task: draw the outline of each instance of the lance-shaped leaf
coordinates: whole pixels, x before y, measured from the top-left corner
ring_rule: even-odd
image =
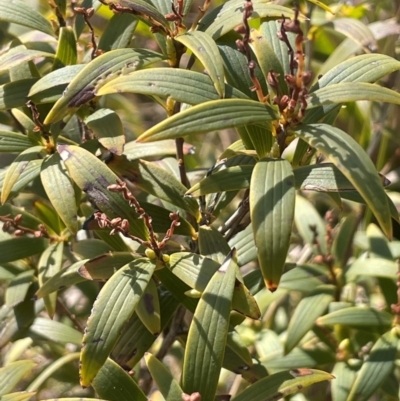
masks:
[[[331,285],[321,285],[315,289],[312,293],[303,298],[297,306],[291,318],[289,323],[285,345],[285,353],[287,354],[295,347],[308,331],[312,328],[315,323],[315,320],[323,314],[328,307],[330,303],[334,298],[334,293],[335,287]]]
[[[0,368],[0,397],[10,392],[27,373],[36,365],[33,361],[29,360],[21,360],[19,361],[13,362],[4,367]]]
[[[347,82],[343,83],[333,84],[317,90],[307,96],[307,109],[318,107],[324,105],[337,104],[362,100],[386,102],[396,104],[400,104],[400,94],[390,89],[379,86],[379,85],[361,82]]]
[[[200,23],[200,28],[210,35],[215,40],[229,32],[242,23],[244,8],[243,2],[239,0],[234,0],[224,3],[223,5],[216,8],[205,16]],[[268,17],[271,18],[280,18],[284,17],[289,18],[293,18],[294,12],[286,7],[269,3],[264,0],[256,0],[252,3],[253,11],[249,19]],[[298,19],[305,20],[304,16],[300,15]]]
[[[251,180],[250,189],[250,211],[255,242],[258,250],[258,257],[261,270],[267,287],[272,291],[276,290],[282,274],[290,242],[295,205],[295,192],[293,172],[289,162],[279,159],[262,159],[255,166]]]
[[[19,133],[4,131],[0,131],[0,152],[20,152],[24,151],[29,148],[33,145],[27,136]]]
[[[115,155],[107,164],[111,169],[121,177],[132,182],[145,192],[150,194],[180,208],[187,211],[197,218],[199,217],[199,207],[197,201],[191,198],[184,196],[186,188],[174,175],[163,168],[159,167],[156,163],[143,160],[129,162],[124,156],[120,157]],[[150,206],[148,213],[150,214],[150,208],[157,213],[157,209]]]
[[[63,241],[58,243],[52,244],[44,251],[39,260],[38,265],[38,273],[39,285],[42,286],[47,281],[60,271],[62,264],[64,245]],[[44,301],[47,313],[52,319],[55,313],[57,297],[57,292],[55,292],[45,297],[44,296]]]
[[[58,151],[66,166],[71,177],[75,182],[96,204],[101,211],[107,214],[109,218],[118,217],[126,218],[131,223],[131,233],[145,239],[148,233],[142,220],[138,220],[134,211],[123,198],[121,194],[109,191],[107,187],[116,183],[117,177],[106,165],[85,149],[76,146],[58,145]]]
[[[124,327],[121,336],[113,350],[112,355],[114,360],[122,366],[127,366],[131,367],[135,366],[149,349],[158,336],[159,335],[153,335],[146,327],[135,313]],[[164,330],[174,313],[179,304],[179,303],[172,294],[163,287],[161,287],[159,293],[160,303],[161,329]]]
[[[361,82],[372,83],[395,71],[400,70],[400,62],[392,57],[382,54],[370,53],[351,58],[339,64],[322,76],[309,92],[311,92],[329,85],[337,84],[343,82]]]
[[[197,291],[201,294],[205,291],[207,285],[216,271],[220,268],[220,264],[212,259],[187,252],[177,252],[170,256],[169,266],[170,270],[186,284]],[[244,284],[241,275],[238,273],[232,300],[232,308],[238,312],[254,319],[260,318],[260,311],[254,298]]]
[[[331,386],[332,396],[332,401],[346,401],[356,376],[356,372],[355,369],[350,367],[346,361],[338,361],[333,368],[332,373],[335,378],[332,382]]]
[[[165,98],[170,97],[177,101],[193,105],[203,103],[207,101],[220,99],[220,97],[213,84],[209,76],[193,71],[180,69],[166,68],[151,68],[153,69],[139,70],[128,75],[117,78],[103,86],[97,93],[99,96],[112,93],[137,93],[152,96],[159,96]],[[235,88],[224,83],[225,98],[237,97],[240,98],[247,98],[247,96]]]
[[[346,272],[346,277],[350,280],[354,280],[358,276],[362,276],[383,277],[395,279],[397,275],[398,271],[398,266],[397,262],[383,258],[360,258],[353,262]]]
[[[21,237],[17,238],[4,239],[0,241],[0,264],[2,264],[14,261],[38,254],[44,251],[48,245],[48,240],[43,238],[38,238]]]
[[[253,83],[248,72],[248,64],[247,57],[237,49],[236,45],[229,42],[225,42],[221,43],[218,43],[219,50],[224,64],[226,81],[234,87],[238,89],[252,99],[257,100],[257,94],[251,91]],[[267,92],[267,86],[261,70],[257,64],[254,72],[256,77],[259,81],[263,90],[263,94]]]
[[[71,232],[74,234],[78,231],[78,223],[77,208],[74,189],[70,177],[67,175],[65,167],[58,153],[56,153],[45,159],[42,165],[40,174],[42,183],[49,199],[59,216]]]
[[[2,396],[1,400],[4,401],[24,401],[28,400],[33,397],[36,393],[37,392],[30,392],[24,391],[22,392],[10,393]]]
[[[77,61],[77,45],[74,32],[71,27],[61,27],[60,29],[57,50],[53,66],[53,70],[69,65],[74,65]]]
[[[350,391],[347,401],[367,401],[383,383],[385,379],[393,370],[396,358],[399,337],[398,336],[397,328],[394,328],[390,331],[389,331],[379,338],[372,348],[368,358],[363,364]]]
[[[108,81],[113,79],[122,74],[126,74],[136,70],[142,68],[151,63],[161,60],[164,57],[158,53],[141,49],[118,49],[106,53],[96,58],[86,65],[73,79],[68,86],[63,96],[57,102],[50,111],[46,117],[44,123],[48,124],[56,122],[60,120],[64,117],[95,97],[98,90],[102,86]]]
[[[127,264],[134,259],[134,254],[127,252],[114,252],[112,253],[107,253],[96,257],[86,262],[86,263],[79,267],[78,272],[83,278],[90,280],[106,280],[110,278],[114,273],[122,267]]]
[[[368,307],[350,307],[338,310],[337,310],[321,317],[316,320],[317,324],[324,325],[333,325],[338,324],[347,325],[351,327],[364,327],[377,326],[379,327],[390,326],[392,322],[392,318],[391,314],[385,311],[381,311]]]
[[[125,48],[129,46],[130,41],[139,21],[134,15],[127,13],[120,14],[114,14],[110,19],[102,34],[98,44],[98,48],[105,52],[121,48]]]
[[[103,146],[111,152],[120,155],[124,151],[125,137],[124,129],[120,118],[115,112],[109,109],[99,109],[84,120],[86,124],[93,132]]]
[[[245,401],[249,400],[256,401],[265,401],[283,398],[284,397],[297,392],[301,389],[308,386],[323,381],[335,378],[330,374],[319,370],[303,368],[305,369],[294,369],[277,373],[262,379],[248,387],[231,400],[234,401]]]
[[[311,124],[300,127],[296,134],[310,145],[318,150],[333,162],[350,181],[365,200],[367,204],[371,209],[381,226],[384,232],[388,237],[392,237],[392,225],[388,201],[379,176],[371,160],[365,152],[357,142],[347,134],[339,129],[325,124]]]
[[[85,280],[79,273],[79,268],[89,260],[81,260],[73,264],[62,269],[43,284],[36,293],[35,296],[37,298],[41,298],[52,293],[52,292],[57,291],[63,288],[69,287]]]
[[[49,57],[53,58],[54,54],[36,50],[27,49],[24,45],[22,45],[11,48],[0,56],[0,73],[5,72],[18,65],[25,62],[41,57]]]
[[[168,23],[164,16],[152,4],[146,1],[142,0],[119,0],[119,3],[123,6],[131,9],[133,14],[138,16],[141,20],[150,24],[154,24],[156,21],[156,25],[160,26],[168,27]],[[113,1],[107,0],[107,3],[113,3]]]
[[[159,334],[161,330],[160,311],[160,304],[158,294],[157,286],[154,280],[150,280],[150,281],[144,292],[142,297],[140,300],[136,309],[136,312],[138,316],[143,323],[152,334]]]
[[[326,231],[326,224],[312,203],[307,199],[300,195],[296,195],[295,218],[295,223],[300,235],[305,242],[312,246],[316,246],[316,240],[318,244],[317,252],[324,254],[327,254]]]
[[[220,97],[225,98],[224,68],[222,60],[217,46],[214,40],[206,33],[199,31],[190,31],[175,37],[174,39],[181,43],[189,49],[191,50],[198,60],[202,63],[213,82],[216,90]]]
[[[33,333],[41,338],[58,343],[64,344],[71,343],[76,345],[80,345],[82,340],[82,334],[75,329],[55,320],[40,317],[36,317],[29,329],[31,333]]]
[[[214,399],[218,383],[219,375],[223,360],[229,324],[229,317],[237,267],[236,258],[236,252],[232,251],[220,268],[213,276],[203,293],[195,312],[189,331],[185,352],[182,376],[182,387],[185,393],[190,394],[198,391],[204,400]]]
[[[23,0],[9,0],[11,1],[1,2],[0,7],[0,20],[3,21],[13,23],[27,27],[36,30],[38,30],[47,34],[54,36],[54,32],[51,23],[44,17],[38,12],[32,8]]]
[[[116,363],[110,359],[107,359],[96,377],[93,381],[93,387],[99,396],[104,399],[111,401],[147,401],[147,398],[138,385],[129,375],[125,370]]]
[[[192,107],[175,115],[156,125],[148,130],[138,138],[138,142],[143,142],[156,141],[166,139],[175,139],[190,134],[201,133],[249,124],[255,124],[270,121],[276,117],[276,112],[272,107],[255,101],[244,99],[224,99],[220,100],[210,101]]]
[[[263,32],[252,28],[250,36],[252,40],[251,43],[258,62],[265,78],[267,78],[269,74],[274,74],[276,81],[276,86],[271,86],[267,79],[269,93],[279,93],[279,97],[288,93],[288,86],[284,79],[285,73],[282,65],[278,57],[275,53],[275,49],[271,45],[269,39],[265,36]],[[275,25],[275,22],[271,21],[269,22]],[[287,49],[286,52],[286,57],[288,60],[287,53]],[[277,39],[276,31],[275,36]]]
[[[57,101],[62,95],[66,87],[79,72],[84,68],[85,64],[80,64],[76,65],[71,65],[60,68],[45,75],[31,86],[28,96],[30,98],[36,103],[45,103]]]
[[[165,399],[169,401],[182,401],[182,397],[183,391],[178,382],[174,378],[171,373],[165,365],[155,357],[149,353],[145,353],[145,358],[146,364],[149,371],[159,390]]]
[[[34,146],[20,153],[7,170],[4,180],[2,188],[1,197],[1,203],[4,204],[8,198],[14,186],[19,180],[21,175],[28,166],[31,161],[35,160],[40,159],[40,154],[43,149],[43,146]]]
[[[13,278],[9,283],[6,290],[5,297],[5,305],[12,307],[21,302],[23,302],[32,283],[33,283],[35,271],[33,269],[29,269],[20,273]]]
[[[100,292],[94,304],[92,311],[83,340],[83,345],[81,353],[81,357],[80,378],[82,386],[88,386],[92,381],[102,367],[119,337],[122,328],[130,318],[134,312],[137,304],[142,296],[146,288],[155,268],[155,264],[146,258],[142,258],[134,261],[122,268],[111,277],[104,286]]]
[[[28,93],[29,93],[30,89],[38,80],[37,78],[28,78],[21,80],[10,82],[0,86],[0,110],[5,110],[14,108],[23,107],[26,105]]]

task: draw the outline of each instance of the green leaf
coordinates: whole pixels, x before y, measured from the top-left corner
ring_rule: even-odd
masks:
[[[122,367],[110,359],[107,359],[94,380],[92,386],[100,397],[106,400],[113,401],[147,401],[147,397],[145,395],[136,383]]]
[[[31,360],[21,360],[8,364],[7,366],[0,368],[0,397],[10,392],[18,383],[36,364]]]
[[[244,8],[243,2],[239,0],[232,0],[216,8],[206,15],[201,21],[199,25],[201,29],[211,36],[215,40],[229,32],[242,23]],[[253,10],[249,20],[266,17],[273,18],[279,18],[284,17],[289,18],[293,18],[294,14],[293,11],[286,7],[269,3],[266,3],[262,0],[256,0],[252,2]],[[304,16],[300,15],[298,19],[305,20]]]
[[[136,28],[138,23],[138,19],[134,15],[127,13],[120,14],[114,14],[110,19],[102,34],[98,44],[98,48],[105,52],[122,48],[126,48],[130,43],[133,34]]]
[[[164,68],[153,68],[151,69],[139,70],[128,75],[117,78],[103,86],[97,93],[98,96],[114,93],[138,93],[150,96],[159,96],[163,98],[171,97],[173,99],[180,102],[194,105],[206,102],[212,100],[216,100],[220,98],[209,76],[193,71],[180,69]],[[247,98],[243,93],[231,86],[224,84],[225,97],[228,98],[234,97]]]
[[[57,321],[45,318],[40,317],[36,317],[33,323],[29,328],[30,332],[36,334],[39,338],[43,338],[49,341],[64,344],[71,343],[76,345],[80,345],[82,341],[82,334],[75,329]]]
[[[356,376],[355,370],[350,367],[347,362],[343,361],[338,361],[333,368],[332,375],[336,378],[332,382],[331,386],[332,396],[332,401],[346,401],[348,397],[351,388]]]
[[[59,272],[62,266],[64,245],[63,241],[58,243],[52,244],[44,251],[39,260],[38,265],[38,273],[39,285],[41,286]],[[55,292],[50,295],[46,296],[44,299],[46,310],[51,319],[53,319],[55,313],[57,298],[57,292]]]
[[[375,258],[364,259],[366,258],[360,258],[353,262],[346,272],[346,277],[350,280],[354,280],[358,276],[386,277],[395,279],[397,275],[398,271],[398,264],[394,261],[383,258]]]
[[[226,81],[235,88],[236,88],[254,100],[258,100],[256,93],[251,90],[254,85],[249,74],[247,57],[239,51],[234,43],[229,42],[227,43],[218,43],[219,49],[224,65]],[[264,93],[267,91],[267,86],[261,70],[257,64],[254,73],[260,83]],[[253,57],[252,51],[251,53]]]
[[[72,65],[63,67],[51,72],[50,72],[34,83],[30,89],[28,96],[30,98],[36,103],[48,103],[57,101],[62,95],[66,87],[77,74],[84,68],[85,64],[79,64],[77,65]]]
[[[218,230],[211,226],[203,225],[199,227],[198,234],[198,244],[199,250],[201,255],[209,258],[220,264],[222,264],[231,250],[226,240]]]
[[[0,265],[6,263],[26,258],[30,256],[38,254],[44,251],[48,245],[48,240],[43,238],[38,238],[20,237],[16,238],[4,239],[0,241]]]
[[[23,0],[12,0],[5,2],[0,3],[0,20],[3,21],[13,23],[20,25],[49,34],[49,35],[54,36],[54,32],[51,23],[44,17],[38,12],[33,9]]]
[[[166,139],[175,139],[190,134],[201,133],[249,124],[264,123],[276,118],[276,112],[272,107],[255,101],[244,99],[224,99],[220,100],[210,101],[192,107],[173,116],[157,124],[145,132],[138,138],[138,142],[156,141]],[[223,119],[220,118],[223,114]]]
[[[40,176],[42,184],[52,205],[62,220],[71,232],[73,235],[78,231],[79,227],[77,212],[77,208],[74,189],[70,177],[66,174],[66,169],[58,153],[55,153],[48,158],[42,163]]]
[[[258,252],[258,258],[260,266],[266,285],[271,291],[275,291],[279,283],[282,273],[290,243],[295,205],[294,175],[289,162],[279,159],[262,159],[256,165],[252,175],[250,187],[250,212],[255,242]]]
[[[286,342],[285,343],[285,354],[287,354],[296,346],[309,330],[311,330],[315,322],[315,320],[323,314],[329,306],[330,302],[334,300],[334,295],[335,287],[331,285],[322,285],[318,287],[311,293],[302,299],[297,306],[291,318],[288,326]]]
[[[134,259],[134,254],[127,252],[113,252],[111,253],[107,253],[96,257],[88,261],[79,267],[78,271],[80,275],[86,279],[91,280],[107,280],[119,269],[130,262]]]
[[[280,283],[280,288],[291,291],[298,291],[302,293],[309,293],[315,290],[319,286],[328,280],[325,268],[320,266],[314,265],[298,265],[283,274]]]
[[[30,183],[40,174],[40,167],[43,161],[42,159],[38,160],[32,160],[27,166],[19,177],[18,181],[14,185],[12,190],[7,199],[10,199],[17,195]],[[7,174],[7,170],[0,171],[0,191],[3,191],[4,180]],[[37,224],[36,227],[37,229]]]
[[[33,397],[36,393],[37,392],[30,392],[24,391],[22,392],[10,393],[2,396],[0,399],[2,401],[26,401]]]
[[[5,110],[14,108],[23,107],[26,105],[28,94],[31,88],[38,80],[37,78],[29,78],[11,82],[10,82],[0,86],[0,110]]]
[[[1,203],[4,204],[7,200],[14,186],[19,180],[21,175],[24,171],[29,165],[31,161],[36,160],[40,158],[40,154],[43,149],[43,146],[35,146],[27,149],[19,154],[9,167],[5,176],[2,188],[1,199]]]
[[[398,330],[395,326],[391,331],[389,331],[379,338],[372,348],[368,358],[363,364],[352,387],[349,395],[347,399],[349,401],[367,401],[383,383],[385,379],[392,371],[394,367],[396,358],[398,342]]]
[[[85,280],[79,273],[79,268],[89,260],[81,260],[77,262],[60,270],[59,272],[54,275],[41,286],[35,294],[36,298],[41,298],[52,293],[52,292],[60,290],[66,287],[69,287]]]
[[[27,136],[19,133],[4,131],[0,131],[0,152],[20,152],[24,151],[29,148],[32,147],[32,143]]]
[[[164,27],[168,27],[168,23],[162,13],[149,2],[142,0],[120,0],[120,2],[123,6],[131,9],[133,14],[138,16],[142,21],[148,24],[153,25],[154,21],[158,23],[155,25],[160,25]]]
[[[220,264],[212,259],[200,255],[187,252],[177,252],[170,255],[169,269],[186,284],[200,293],[203,293],[212,277],[219,268]],[[257,303],[243,284],[243,280],[239,274],[237,277],[238,281],[235,285],[232,304],[232,309],[236,310],[240,313],[255,319],[260,318],[260,312]]]
[[[365,200],[380,224],[384,232],[388,237],[392,237],[392,225],[388,201],[381,181],[373,163],[369,157],[356,141],[347,134],[339,129],[325,124],[311,124],[300,127],[296,134],[331,160],[350,181]]]
[[[388,102],[386,103],[400,104],[400,94],[390,89],[374,84],[359,82],[346,82],[327,86],[309,94],[306,99],[307,103],[307,109],[318,107],[323,105],[338,104],[362,100]]]
[[[143,323],[152,334],[159,334],[161,331],[160,310],[160,306],[158,294],[157,286],[154,280],[150,280],[148,285],[145,290],[136,308],[136,312],[138,316]]]
[[[77,45],[74,32],[71,27],[61,27],[59,32],[58,45],[56,54],[53,66],[53,70],[69,65],[74,65],[77,61]]]
[[[81,189],[95,202],[97,206],[102,212],[106,213],[109,218],[120,217],[128,219],[131,229],[132,234],[143,238],[147,238],[148,234],[143,222],[143,220],[138,220],[135,216],[134,211],[123,198],[121,194],[108,191],[107,187],[116,183],[117,177],[108,167],[88,151],[80,147],[64,145],[58,145],[58,151],[66,166],[70,176]]]
[[[192,52],[203,65],[214,84],[216,90],[220,98],[224,98],[225,96],[224,69],[222,60],[217,46],[214,40],[206,33],[199,31],[190,31],[177,36],[174,39],[179,42],[192,51]]]
[[[12,307],[21,302],[23,302],[26,297],[29,288],[34,280],[34,276],[35,272],[32,268],[28,270],[23,272],[19,274],[8,284],[5,296],[5,305]]]
[[[300,235],[304,241],[310,245],[315,246],[317,254],[327,254],[326,231],[326,224],[312,203],[304,197],[298,195],[296,196],[295,219],[295,223]],[[317,246],[315,241],[319,242]]]
[[[155,268],[155,264],[144,258],[133,261],[116,272],[107,282],[99,293],[94,305],[83,340],[83,347],[81,353],[81,359],[80,378],[82,386],[88,386],[96,376],[100,369],[104,364],[112,349],[119,337],[122,328],[132,315],[138,302],[142,296]]]
[[[174,140],[166,140],[164,141],[160,141],[156,143],[137,143],[136,141],[132,141],[126,144],[124,148],[124,153],[130,161],[135,160],[141,159],[156,158],[161,158],[169,156],[176,156],[176,144]],[[183,149],[184,155],[189,155],[194,153],[194,148],[192,145],[185,143]],[[153,71],[154,69],[148,70]]]
[[[120,118],[117,113],[109,109],[99,109],[88,117],[85,120],[86,125],[92,130],[96,137],[103,146],[111,152],[120,155],[123,153],[125,141],[125,132]]]
[[[233,251],[212,278],[203,293],[195,312],[189,331],[185,352],[182,376],[182,387],[185,393],[189,394],[199,392],[203,400],[212,400],[215,396],[224,354],[229,324],[229,317],[237,267],[235,251]]]
[[[331,374],[318,370],[302,368],[304,369],[294,369],[277,373],[262,379],[248,387],[231,400],[234,401],[246,401],[250,400],[255,401],[266,401],[274,399],[282,398],[286,396],[297,392],[301,389],[308,386],[322,381],[329,380],[334,378]]]
[[[400,62],[389,56],[382,54],[370,53],[353,57],[339,64],[322,76],[309,92],[311,92],[327,86],[344,82],[360,82],[373,83],[393,72],[400,70]]]
[[[164,364],[155,357],[149,353],[145,353],[145,358],[146,364],[149,371],[159,390],[165,399],[169,401],[182,401],[182,397],[183,391],[180,386],[178,382],[174,379],[171,373]]]
[[[141,49],[118,49],[106,53],[96,58],[87,64],[72,80],[68,86],[64,95],[60,98],[47,115],[44,124],[54,123],[60,120],[68,114],[73,112],[80,106],[92,100],[96,95],[98,90],[108,81],[114,79],[121,74],[126,74],[140,68],[142,68],[154,62],[162,60],[163,56],[155,52]]]
[[[149,349],[158,336],[159,335],[154,335],[147,329],[139,318],[136,313],[135,313],[124,327],[121,336],[113,350],[112,354],[114,360],[122,366],[127,366],[131,367],[135,366]],[[161,329],[164,330],[174,313],[179,303],[172,294],[163,287],[162,286],[159,292],[160,303]]]
[[[368,307],[350,307],[338,310],[337,310],[321,317],[317,319],[316,323],[320,325],[333,325],[338,324],[347,325],[350,327],[369,327],[374,326],[381,327],[390,326],[392,323],[392,318],[391,314],[385,311],[381,311]]]
[[[7,51],[1,54],[0,59],[0,73],[3,73],[10,70],[10,69],[23,63],[38,58],[44,57],[49,58],[53,58],[54,54],[36,50],[27,49],[23,44],[19,46],[13,47]],[[1,7],[0,12],[1,14]]]
[[[252,41],[252,45],[260,67],[263,73],[264,77],[267,77],[272,72],[276,74],[276,79],[278,83],[278,87],[274,88],[267,82],[269,90],[269,93],[279,93],[279,97],[288,93],[288,86],[284,79],[285,75],[281,62],[276,53],[276,49],[272,47],[269,37],[265,36],[263,30],[252,29],[250,34]],[[269,22],[269,23],[276,27],[274,20]],[[286,51],[286,59],[288,59],[287,54],[287,48]],[[265,26],[264,22],[261,27]],[[274,37],[277,38],[276,32]],[[269,33],[267,28],[267,34]],[[279,45],[279,51],[281,48]]]

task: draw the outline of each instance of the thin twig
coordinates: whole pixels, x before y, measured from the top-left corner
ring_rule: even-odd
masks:
[[[79,321],[74,314],[71,313],[60,297],[58,297],[57,300],[57,304],[73,323],[76,329],[77,329],[82,333],[84,333],[85,329],[84,325],[80,322]]]
[[[82,7],[75,7],[74,10],[76,13],[82,15],[85,21],[85,22],[88,26],[90,31],[91,41],[91,45],[92,49],[91,58],[92,60],[103,52],[99,51],[101,50],[98,50],[97,44],[95,36],[94,29],[91,23],[90,24],[90,19],[93,15],[94,14],[94,10],[95,9],[91,8],[86,9]]]

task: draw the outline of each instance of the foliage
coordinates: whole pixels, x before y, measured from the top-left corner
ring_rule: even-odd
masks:
[[[2,401],[54,398],[124,400],[273,400],[277,399],[350,401],[399,399],[400,274],[396,260],[400,257],[400,242],[392,236],[398,228],[398,104],[398,37],[400,31],[394,2],[361,2],[357,6],[331,2],[328,6],[316,0],[299,3],[233,0],[213,5],[207,0],[197,9],[192,0],[84,0],[79,4],[66,0],[9,0],[0,2],[0,174],[2,231],[0,235],[1,356],[0,397]]]

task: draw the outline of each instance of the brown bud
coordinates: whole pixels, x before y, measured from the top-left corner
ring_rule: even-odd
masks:
[[[302,77],[303,85],[306,86],[310,83],[312,76],[312,72],[310,71],[305,71],[304,73],[303,71]]]
[[[22,214],[19,214],[15,216],[13,220],[16,225],[20,224],[20,223],[22,219]]]
[[[95,10],[93,9],[95,8],[89,8],[87,9],[86,10],[86,14],[88,18],[91,18],[93,15]]]
[[[285,31],[290,32],[297,34],[303,34],[298,21],[286,20],[283,24]]]
[[[119,225],[122,220],[122,218],[118,217],[113,219],[112,219],[110,223],[110,224],[112,227],[116,227],[119,226]]]
[[[121,185],[116,184],[112,184],[108,186],[107,185],[107,190],[109,190],[111,192],[121,192],[122,188]]]
[[[124,219],[123,219],[120,225],[121,229],[125,232],[129,232],[130,228],[130,225],[128,220]]]
[[[296,88],[296,77],[290,74],[285,74],[284,78],[290,88]]]
[[[10,221],[6,221],[6,223],[5,221],[2,227],[2,231],[4,232],[8,232],[11,227],[11,223]]]
[[[244,35],[246,32],[246,28],[242,25],[240,25],[235,28],[234,29],[234,30],[236,33]]]
[[[25,233],[23,230],[19,229],[17,229],[14,233],[14,234],[16,237],[20,237],[24,235]]]
[[[243,41],[239,39],[237,39],[235,43],[236,43],[237,48],[239,52],[244,53],[246,53],[245,47]]]

